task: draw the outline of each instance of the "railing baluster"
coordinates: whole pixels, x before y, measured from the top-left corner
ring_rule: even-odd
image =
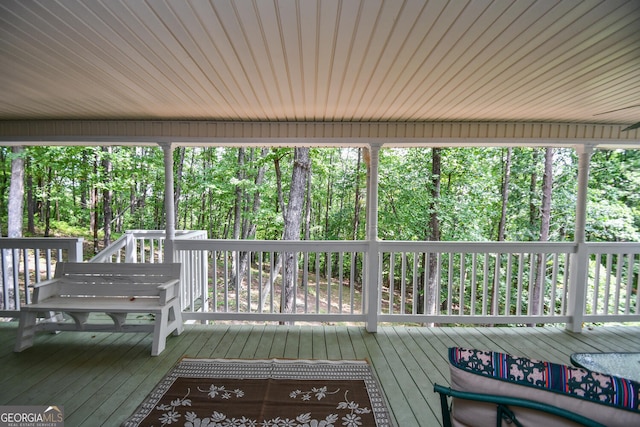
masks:
[[[465,275],[466,271],[465,272],[466,266],[466,257],[464,253],[459,254],[460,259],[459,264],[459,305],[458,314],[463,315],[465,308],[465,294],[466,286],[465,288],[466,279]]]
[[[636,289],[635,309],[635,313],[633,314],[640,314],[640,274],[638,274],[637,277],[635,289]],[[632,270],[632,276],[634,275]]]
[[[453,311],[452,302],[453,304],[453,292],[454,294],[453,285],[453,273],[452,275],[453,267],[453,257],[454,255],[452,251],[447,253],[448,258],[448,262],[447,281],[447,314],[451,315]]]
[[[341,250],[338,254],[338,266],[339,270],[338,277],[338,282],[339,302],[339,313],[342,314],[343,312],[343,289],[344,267],[344,254]]]
[[[353,315],[355,312],[355,291],[356,275],[357,261],[357,257],[355,252],[350,252],[351,262],[350,268],[349,287],[350,309],[349,313]]]
[[[606,275],[605,282],[604,305],[604,309],[603,314],[610,314],[610,287],[611,283],[612,263],[612,254],[607,254],[606,263]]]
[[[518,274],[517,285],[516,308],[516,315],[521,317],[522,313],[522,300],[523,286],[524,270],[525,258],[524,253],[518,253]]]
[[[30,290],[31,282],[30,274],[29,249],[23,249],[24,283],[24,287],[25,303],[27,304],[31,303],[31,294]]]
[[[499,314],[498,309],[500,290],[501,258],[501,253],[495,253],[494,273],[493,292],[490,297],[492,306],[491,313],[494,316]]]
[[[485,316],[488,314],[488,309],[487,305],[488,303],[488,295],[489,273],[489,253],[485,252],[484,254],[483,269],[483,278],[482,301],[482,315]]]
[[[401,263],[400,272],[400,314],[405,314],[406,300],[406,252],[401,252],[399,253]]]
[[[391,252],[389,256],[389,307],[388,314],[394,314],[394,307],[395,285],[395,253]]]
[[[306,313],[308,312],[309,292],[308,284],[309,280],[308,268],[309,266],[309,252],[302,252],[303,261],[302,278],[304,293],[304,312]]]
[[[504,315],[511,315],[511,282],[512,278],[513,258],[513,254],[507,253],[507,264],[505,276],[505,302]]]
[[[549,315],[557,315],[555,306],[556,302],[557,288],[558,263],[558,254],[556,253],[552,255],[553,263],[552,262],[551,284],[551,288],[550,292],[551,292],[549,311]]]
[[[616,257],[616,272],[614,298],[614,314],[619,314],[620,296],[621,287],[622,283],[622,269],[624,261],[624,254],[620,253]]]
[[[630,310],[631,302],[631,297],[633,289],[632,288],[634,263],[635,259],[635,255],[631,253],[626,255],[627,263],[626,283],[625,288],[625,307],[624,314],[628,316],[631,312]]]
[[[224,306],[225,312],[229,312],[229,287],[228,264],[228,251],[223,251],[221,252],[223,259],[223,286]]]
[[[472,315],[476,315],[477,305],[476,303],[477,299],[477,282],[478,268],[477,264],[478,260],[477,258],[478,254],[474,252],[472,255],[472,272],[471,291],[470,314]]]
[[[332,272],[332,258],[330,252],[324,253],[326,261],[327,293],[327,313],[331,313],[332,311]]]
[[[599,309],[600,275],[602,256],[602,254],[598,253],[595,259],[595,268],[593,286],[593,305],[592,310],[594,314],[599,314]]]
[[[430,308],[428,303],[430,295],[429,282],[430,284],[430,265],[429,261],[430,255],[426,250],[424,253],[424,276],[423,281],[424,285],[423,300],[423,304],[424,314],[436,314],[431,312],[430,313]]]
[[[527,295],[528,300],[527,301],[527,315],[533,315],[532,308],[532,300],[533,302],[532,295],[533,295],[535,279],[536,279],[535,274],[536,265],[535,258],[535,253],[531,253],[529,256],[529,283]]]
[[[411,314],[418,314],[418,299],[420,295],[418,291],[418,252],[411,252],[413,261],[412,274],[413,278],[411,288]]]

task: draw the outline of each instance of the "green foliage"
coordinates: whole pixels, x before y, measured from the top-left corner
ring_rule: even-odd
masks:
[[[381,149],[379,160],[379,237],[388,240],[424,240],[430,237],[431,206],[436,205],[442,240],[477,241],[495,240],[502,206],[501,194],[506,148],[442,148],[440,198],[432,200],[434,178],[431,172],[432,148]],[[102,212],[102,190],[111,190],[115,233],[130,229],[164,229],[164,170],[162,149],[153,146],[137,147],[115,146],[109,154],[98,147],[34,147],[25,148],[26,171],[33,187],[25,189],[33,203],[35,225],[41,230],[47,218],[77,230],[89,230],[93,211]],[[289,148],[245,148],[240,162],[238,148],[220,147],[187,147],[184,152],[177,215],[177,229],[206,229],[212,238],[231,238],[238,202],[242,228],[256,226],[251,239],[277,239],[281,238],[284,222],[282,208],[287,202],[293,150]],[[337,240],[364,239],[366,235],[366,166],[362,148],[313,148],[311,152],[312,165],[309,194],[310,214],[307,231],[311,239]],[[596,151],[592,158],[586,237],[592,241],[637,241],[640,236],[640,152],[636,150]],[[506,240],[535,240],[539,239],[541,191],[544,150],[516,146],[513,150],[507,209]],[[577,185],[577,154],[571,149],[555,149],[551,219],[551,241],[569,241],[573,239]],[[12,154],[10,147],[0,147],[0,225],[5,227]],[[108,175],[102,164],[107,157],[111,162],[112,170]],[[174,170],[178,170],[179,157],[176,150]],[[263,172],[265,178],[258,183],[258,175]],[[258,200],[260,209],[252,209]]]

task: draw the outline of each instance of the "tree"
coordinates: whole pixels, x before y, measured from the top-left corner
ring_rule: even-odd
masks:
[[[440,231],[439,210],[438,205],[440,197],[441,177],[441,170],[442,148],[432,148],[431,189],[431,202],[429,227],[430,231],[429,240],[434,241],[439,241],[441,236]],[[436,314],[439,305],[440,295],[438,295],[437,282],[438,263],[436,254],[430,254],[428,263],[429,275],[426,294],[427,294],[425,312],[427,314]]]
[[[541,221],[540,228],[540,241],[545,242],[549,240],[550,223],[551,215],[551,202],[553,179],[553,149],[549,147],[545,149],[544,164],[544,171],[542,189],[542,202],[540,212]],[[541,293],[545,284],[545,254],[540,253],[536,258],[536,265],[535,269],[536,273],[533,285],[531,289],[531,308],[530,312],[533,316],[541,314],[542,306]]]
[[[507,218],[507,210],[509,198],[509,185],[511,173],[511,166],[512,148],[508,147],[506,151],[506,155],[503,163],[503,167],[501,195],[501,212],[498,229],[497,241],[505,241],[505,234]],[[494,279],[492,283],[491,296],[491,314],[496,315],[498,303],[499,283],[499,268],[500,258],[497,259]],[[508,282],[505,286],[509,286]]]
[[[24,149],[20,146],[12,147],[11,176],[9,193],[8,212],[7,238],[22,238],[23,203],[24,197]],[[19,253],[18,251],[10,250],[3,250],[2,255],[4,259],[3,262],[7,269],[5,277],[12,277],[13,273],[14,263],[18,262]],[[18,291],[16,283],[11,279],[7,281],[3,279],[4,283],[6,284],[8,289],[5,289],[5,295],[9,295],[9,309],[15,308],[14,304],[15,296]]]
[[[301,226],[305,194],[305,185],[311,166],[308,146],[294,149],[294,163],[286,212],[283,236],[283,240],[300,240]],[[295,253],[291,252],[283,253],[284,258],[283,289],[283,305],[280,312],[287,313],[291,313],[294,309],[294,298],[296,282],[296,278]]]
[[[7,237],[14,238],[22,237],[23,216],[24,196],[24,148],[20,146],[16,146],[12,148],[11,175],[8,209],[8,226]]]
[[[107,247],[111,242],[111,225],[113,217],[111,181],[112,177],[112,165],[110,156],[112,149],[110,146],[102,147],[103,154],[102,165],[104,173],[103,182],[103,213],[104,235],[104,246]]]

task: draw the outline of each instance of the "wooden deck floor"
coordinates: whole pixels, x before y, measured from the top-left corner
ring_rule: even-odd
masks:
[[[377,334],[369,334],[361,327],[246,325],[187,325],[185,333],[168,339],[166,350],[158,357],[150,357],[151,339],[150,334],[62,333],[57,335],[41,334],[36,337],[35,346],[21,353],[12,353],[17,326],[15,322],[0,323],[0,405],[64,405],[66,426],[118,426],[138,405],[152,388],[182,356],[209,358],[302,358],[325,359],[368,359],[372,364],[385,392],[397,426],[435,426],[440,424],[439,401],[431,386],[435,382],[448,385],[448,367],[445,350],[452,345],[502,351],[567,364],[571,352],[640,351],[640,327],[618,326],[598,327],[576,335],[559,328],[455,328],[381,327]]]

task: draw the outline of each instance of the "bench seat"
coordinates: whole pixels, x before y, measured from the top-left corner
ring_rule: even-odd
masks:
[[[180,290],[180,264],[175,263],[155,264],[121,264],[61,263],[57,264],[54,278],[34,285],[33,303],[21,307],[19,328],[15,351],[19,352],[33,345],[33,339],[36,331],[93,331],[116,332],[153,332],[152,355],[156,356],[164,350],[166,343],[166,337],[170,334],[179,335],[183,330],[179,300]],[[89,317],[91,313],[104,313],[110,317],[111,322],[97,322]],[[154,318],[153,322],[140,322],[140,314],[149,314]],[[66,321],[62,313],[71,317],[73,321]],[[127,317],[131,314],[139,314],[134,320]]]

